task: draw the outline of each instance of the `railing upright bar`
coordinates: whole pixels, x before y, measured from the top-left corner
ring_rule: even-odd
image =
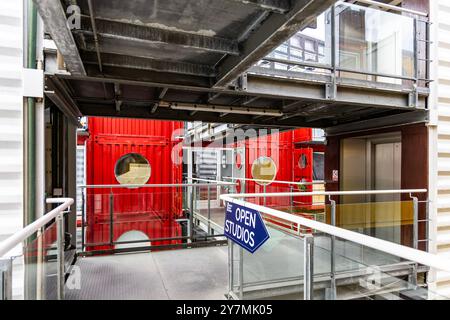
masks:
[[[330,20],[331,26],[331,68],[332,66],[331,73],[331,83],[328,89],[328,98],[333,100],[336,98],[337,90],[337,48],[337,36],[336,14],[335,7],[336,6],[332,5],[330,14],[331,14]]]
[[[110,244],[113,245],[114,239],[114,195],[111,188],[111,191],[109,197],[109,211],[110,223],[109,230]]]
[[[418,232],[419,234],[418,226],[418,222],[419,218],[418,213],[418,198],[416,197],[412,197],[413,205],[413,247],[414,249],[418,249]]]
[[[195,186],[191,186],[192,190],[190,206],[189,223],[189,236],[191,243],[193,239],[194,229],[194,206],[196,194],[196,188]]]
[[[3,300],[12,300],[12,259],[10,258],[6,258],[4,259],[0,259],[0,301]]]
[[[419,221],[418,223],[419,218],[418,213],[418,198],[416,197],[411,197],[413,202],[413,247],[414,249],[418,249],[418,243],[419,245],[418,236],[418,231],[419,233],[418,227]],[[417,285],[417,268],[418,266],[416,262],[412,267],[413,267],[412,273],[410,281],[414,287]]]
[[[42,227],[38,229],[37,234],[37,249],[36,272],[37,275],[36,280],[36,300],[43,300],[43,291],[44,293],[43,286],[44,282],[43,280],[45,276],[44,274],[45,252],[44,253],[45,247],[44,249],[45,243],[43,237],[45,231],[43,227]]]
[[[264,183],[263,188],[263,193],[266,194],[266,186]],[[265,207],[266,204],[266,196],[264,196],[263,201]]]
[[[233,274],[234,270],[234,262],[233,247],[233,243],[232,241],[228,239],[228,258],[229,256],[228,263],[228,276],[229,274],[228,291],[229,293],[233,292],[234,276]]]
[[[209,185],[207,188],[207,198],[208,196],[207,208],[208,226],[208,235],[212,234],[211,233],[211,189]]]
[[[419,28],[417,19],[414,19],[413,28],[413,35],[414,41],[413,45],[414,55],[414,74],[413,87],[413,91],[411,94],[413,95],[412,99],[413,99],[411,106],[413,107],[417,107],[419,102],[418,88],[419,82],[418,80],[419,76],[419,51],[418,34]]]
[[[294,198],[291,194],[290,199],[290,212],[293,213],[294,209]],[[294,188],[291,184],[290,188],[290,192],[293,193]]]
[[[241,247],[239,247],[239,294],[240,300],[243,300],[244,298],[243,286],[244,284],[244,274],[243,252],[243,248]]]
[[[82,201],[81,224],[81,252],[84,252],[85,246],[85,224],[86,214],[86,210],[85,201],[86,203],[85,196],[85,191],[87,190],[82,189],[81,192]]]
[[[314,238],[310,233],[304,237],[304,246],[303,250],[304,254],[304,271],[303,273],[304,277],[303,286],[303,290],[304,300],[313,300],[313,285],[314,263]]]
[[[336,237],[332,234],[330,241],[331,241],[330,246],[331,246],[330,251],[331,258],[330,263],[330,270],[331,274],[330,275],[331,285],[330,292],[331,296],[330,297],[331,301],[336,299],[336,293],[335,262],[335,243]],[[330,202],[331,220],[331,224],[332,226],[336,226],[336,201],[329,198]]]
[[[57,235],[57,300],[63,300],[65,295],[64,293],[65,277],[65,270],[64,247],[65,242],[64,235],[64,217],[63,212],[56,217]]]

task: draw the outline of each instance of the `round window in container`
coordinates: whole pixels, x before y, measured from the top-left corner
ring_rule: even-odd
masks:
[[[277,168],[275,162],[269,157],[265,156],[261,156],[253,162],[251,171],[253,179],[260,180],[268,180],[266,181],[258,181],[255,183],[262,185],[269,185],[275,179],[277,172]]]
[[[306,154],[301,154],[301,156],[300,156],[298,164],[300,169],[305,169],[307,167],[308,163]]]
[[[151,173],[151,167],[147,159],[143,156],[137,153],[130,153],[121,157],[116,163],[114,172],[117,180],[120,184],[136,184],[134,185],[146,184],[150,177]]]

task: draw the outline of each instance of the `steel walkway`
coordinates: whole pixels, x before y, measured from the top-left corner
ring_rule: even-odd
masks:
[[[225,299],[224,295],[227,291],[228,280],[227,267],[227,247],[209,247],[193,249],[138,253],[88,257],[80,257],[76,264],[80,269],[81,280],[80,278],[81,289],[70,289],[66,287],[66,300],[123,300],[168,299],[172,300],[189,299],[199,300],[212,299]],[[72,283],[70,277],[66,283]]]

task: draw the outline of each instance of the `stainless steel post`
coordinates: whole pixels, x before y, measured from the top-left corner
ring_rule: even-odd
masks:
[[[331,18],[330,16],[331,30],[331,83],[327,84],[326,89],[327,87],[326,94],[327,99],[334,100],[336,99],[337,91],[336,73],[337,71],[337,45],[336,40],[337,42],[336,32],[337,28],[336,23],[336,15],[335,8],[334,4],[331,8],[330,12]]]
[[[418,223],[419,218],[418,209],[418,198],[416,197],[411,197],[413,202],[413,247],[414,249],[418,249]],[[412,275],[410,281],[414,287],[417,285],[417,264],[416,262],[413,266]]]
[[[110,239],[110,244],[113,245],[114,241],[114,195],[111,190],[111,192],[109,196],[109,205],[110,223],[109,233]]]
[[[81,213],[81,252],[84,252],[85,244],[85,218],[86,214],[85,209],[85,194],[86,189],[82,188],[81,191],[82,203],[81,208],[82,212]]]
[[[264,195],[263,202],[264,206],[266,206],[266,194],[265,196],[266,192],[266,186],[264,183],[263,187],[263,191]]]
[[[303,273],[304,277],[303,292],[304,296],[304,300],[313,300],[313,286],[314,264],[314,238],[311,234],[307,234],[304,238],[304,271]]]
[[[0,259],[0,300],[12,300],[12,260],[11,258],[8,258],[4,259]]]
[[[418,222],[419,218],[418,213],[418,198],[416,197],[412,197],[413,205],[413,247],[414,249],[418,249]]]
[[[335,236],[331,236],[331,245],[330,252],[331,256],[330,267],[330,281],[331,279],[330,297],[331,301],[336,299],[336,289],[335,268]],[[336,201],[330,198],[331,223],[332,226],[336,226]]]
[[[43,238],[44,230],[42,227],[37,230],[36,243],[37,243],[36,250],[37,248],[36,257],[36,300],[43,300],[43,292],[44,294],[43,286],[45,274],[44,275],[45,252],[45,242]]]
[[[294,188],[291,184],[290,189],[290,194],[291,192],[290,199],[290,213],[293,213],[294,207],[294,202],[292,193],[294,192]]]
[[[208,184],[207,191],[207,198],[208,196],[207,208],[208,226],[208,235],[211,235],[211,189],[210,191],[211,186],[209,185]]]
[[[196,187],[194,186],[192,186],[192,190],[190,207],[189,224],[189,237],[191,242],[192,242],[194,233],[194,205],[196,193]]]
[[[228,291],[229,293],[233,292],[233,243],[232,241],[228,239],[228,282]]]
[[[56,217],[57,237],[57,300],[64,300],[65,271],[64,258],[64,246],[65,242],[64,231],[64,214],[62,213]]]
[[[244,269],[243,264],[243,249],[241,246],[239,249],[239,294],[240,300],[242,300],[244,299],[243,292],[244,279],[243,270]]]

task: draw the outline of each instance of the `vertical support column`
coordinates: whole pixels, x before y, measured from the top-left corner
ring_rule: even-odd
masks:
[[[12,300],[12,259],[8,258],[4,259],[0,259],[0,301],[3,300]]]
[[[65,180],[66,195],[70,198],[74,199],[74,203],[76,204],[77,198],[76,163],[77,135],[76,131],[77,129],[77,125],[73,123],[73,122],[66,118],[65,122],[67,127],[67,141],[65,142],[66,148],[65,152],[67,156],[66,157],[66,170],[64,174],[66,178],[64,178]],[[76,247],[77,241],[76,205],[70,207],[70,213],[65,216],[65,220],[66,232],[70,233],[71,237],[71,245],[74,249]]]
[[[43,228],[39,228],[37,232],[37,251],[36,256],[37,254],[36,265],[36,300],[44,300],[44,293],[43,288],[45,273],[44,274],[45,254],[45,239],[43,239],[45,230]]]
[[[244,278],[243,269],[244,271],[243,262],[243,248],[241,247],[239,247],[239,294],[240,300],[242,300],[244,299],[243,292]]]
[[[264,206],[266,206],[266,194],[265,196],[266,192],[266,186],[264,183],[263,187],[263,191],[264,195],[263,202]]]
[[[232,241],[228,239],[228,284],[228,291],[229,293],[233,292],[234,277],[233,270],[234,263],[233,258],[234,260],[233,251],[233,243]]]
[[[416,197],[412,197],[413,205],[413,247],[414,249],[418,249],[418,222],[419,218],[418,211],[418,198]]]
[[[337,48],[336,39],[337,39],[336,35],[337,31],[336,21],[335,4],[331,8],[330,12],[331,18],[330,16],[331,30],[331,83],[326,84],[326,99],[332,100],[336,100],[337,88],[336,78],[337,64]]]
[[[207,203],[207,208],[208,226],[208,235],[211,235],[211,190],[211,186],[212,185],[208,184],[207,191],[208,202]]]
[[[304,300],[313,300],[313,286],[314,264],[314,238],[311,234],[307,234],[304,238],[304,274],[303,272],[304,278],[304,284],[303,288]]]
[[[63,300],[64,298],[65,270],[64,272],[65,267],[64,263],[64,246],[65,242],[64,231],[64,214],[62,213],[56,217],[57,237],[57,300]]]
[[[291,192],[290,199],[290,213],[293,213],[294,206],[294,202],[292,193],[294,192],[294,188],[291,184],[290,189],[290,194]]]
[[[414,78],[412,91],[409,95],[409,106],[412,107],[418,107],[418,90],[417,90],[419,82],[418,80],[419,76],[419,44],[418,33],[419,29],[418,22],[417,18],[414,18],[413,33],[414,41],[413,39],[414,45],[413,43],[414,49]]]
[[[85,244],[85,221],[86,217],[85,202],[85,195],[86,189],[82,187],[81,192],[82,201],[81,208],[82,212],[81,217],[81,252],[84,252]]]
[[[191,242],[193,241],[194,221],[193,223],[194,215],[194,204],[196,192],[196,187],[194,186],[193,185],[191,190],[192,190],[190,207],[189,222],[189,229],[188,227],[189,237]]]
[[[331,236],[330,241],[331,241],[330,256],[331,254],[330,267],[330,276],[331,284],[329,298],[331,300],[335,300],[336,298],[336,289],[335,268],[335,236]],[[329,199],[330,203],[331,219],[331,224],[332,226],[336,226],[336,201],[331,199],[331,196]]]
[[[109,232],[110,240],[110,245],[112,246],[114,242],[114,195],[111,188],[111,191],[109,197],[109,206],[110,224]]]
[[[418,209],[418,199],[417,197],[413,197],[411,196],[413,203],[413,247],[414,249],[418,249],[418,222],[419,218]],[[413,286],[417,286],[417,263],[414,263],[413,266],[412,274],[410,278],[410,281]]]

